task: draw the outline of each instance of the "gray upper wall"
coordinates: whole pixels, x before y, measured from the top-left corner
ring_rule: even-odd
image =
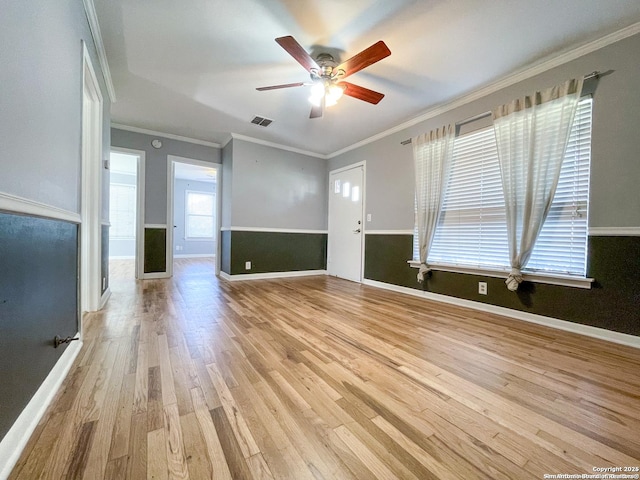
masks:
[[[237,139],[233,139],[232,162],[231,213],[230,224],[234,227],[327,230],[327,185],[328,179],[325,160]],[[223,203],[228,200],[223,189]]]
[[[82,0],[32,0],[26,1],[2,1],[0,19],[0,152],[0,191],[76,213],[80,212],[82,80],[83,56],[82,40],[86,43],[104,100],[103,111],[103,158],[107,157],[109,149],[109,120],[110,102],[84,9]],[[108,210],[103,206],[103,217],[107,218]]]
[[[113,128],[111,128],[111,146],[145,151],[145,224],[166,224],[167,218],[167,175],[168,155],[178,156],[186,158],[219,164],[221,163],[221,149],[163,137],[159,135],[150,135]],[[162,148],[156,149],[151,146],[151,141],[157,138],[162,140]]]
[[[233,164],[233,141],[229,141],[224,147],[222,153],[222,178],[220,184],[220,191],[222,196],[221,201],[221,220],[220,224],[221,228],[229,228],[231,224],[232,186]]]
[[[640,227],[640,196],[637,191],[640,180],[640,136],[637,129],[640,124],[640,93],[637,88],[640,81],[640,35],[635,35],[538,75],[354,150],[343,154],[330,160],[327,168],[331,170],[366,160],[366,211],[372,214],[372,221],[365,226],[371,230],[409,230],[413,228],[413,215],[414,189],[412,147],[399,145],[402,141],[446,124],[455,123],[479,114],[524,95],[597,70],[601,72],[613,70],[611,74],[601,78],[594,93],[590,212],[590,227]]]

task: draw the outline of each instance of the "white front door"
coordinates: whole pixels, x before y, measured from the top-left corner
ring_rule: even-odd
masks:
[[[364,171],[362,164],[353,168],[341,169],[330,173],[329,202],[328,263],[327,268],[328,274],[360,283],[362,273],[363,217]]]

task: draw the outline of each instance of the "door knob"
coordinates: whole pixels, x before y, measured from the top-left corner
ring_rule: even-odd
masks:
[[[361,229],[359,228],[355,230],[354,229],[353,233],[357,233],[356,234],[361,232]]]

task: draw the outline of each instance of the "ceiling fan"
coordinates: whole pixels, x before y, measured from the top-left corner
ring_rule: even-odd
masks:
[[[349,76],[389,56],[391,52],[383,41],[379,41],[339,65],[330,54],[322,53],[318,55],[316,59],[312,58],[292,36],[283,36],[274,40],[310,73],[311,83],[300,82],[256,88],[260,91],[312,85],[310,101],[313,104],[309,118],[318,118],[323,116],[325,107],[334,105],[343,94],[374,104],[379,103],[384,94],[344,81]]]

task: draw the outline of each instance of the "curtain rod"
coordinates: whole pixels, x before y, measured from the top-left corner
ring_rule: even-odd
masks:
[[[462,120],[455,123],[455,127],[459,126],[476,121],[491,115],[493,113],[490,111],[484,112],[479,114]],[[594,71],[590,73],[583,76],[583,80],[588,80],[594,78],[598,79],[599,77],[603,75],[600,71]],[[400,142],[401,145],[407,145],[412,143],[412,139],[410,138]]]

